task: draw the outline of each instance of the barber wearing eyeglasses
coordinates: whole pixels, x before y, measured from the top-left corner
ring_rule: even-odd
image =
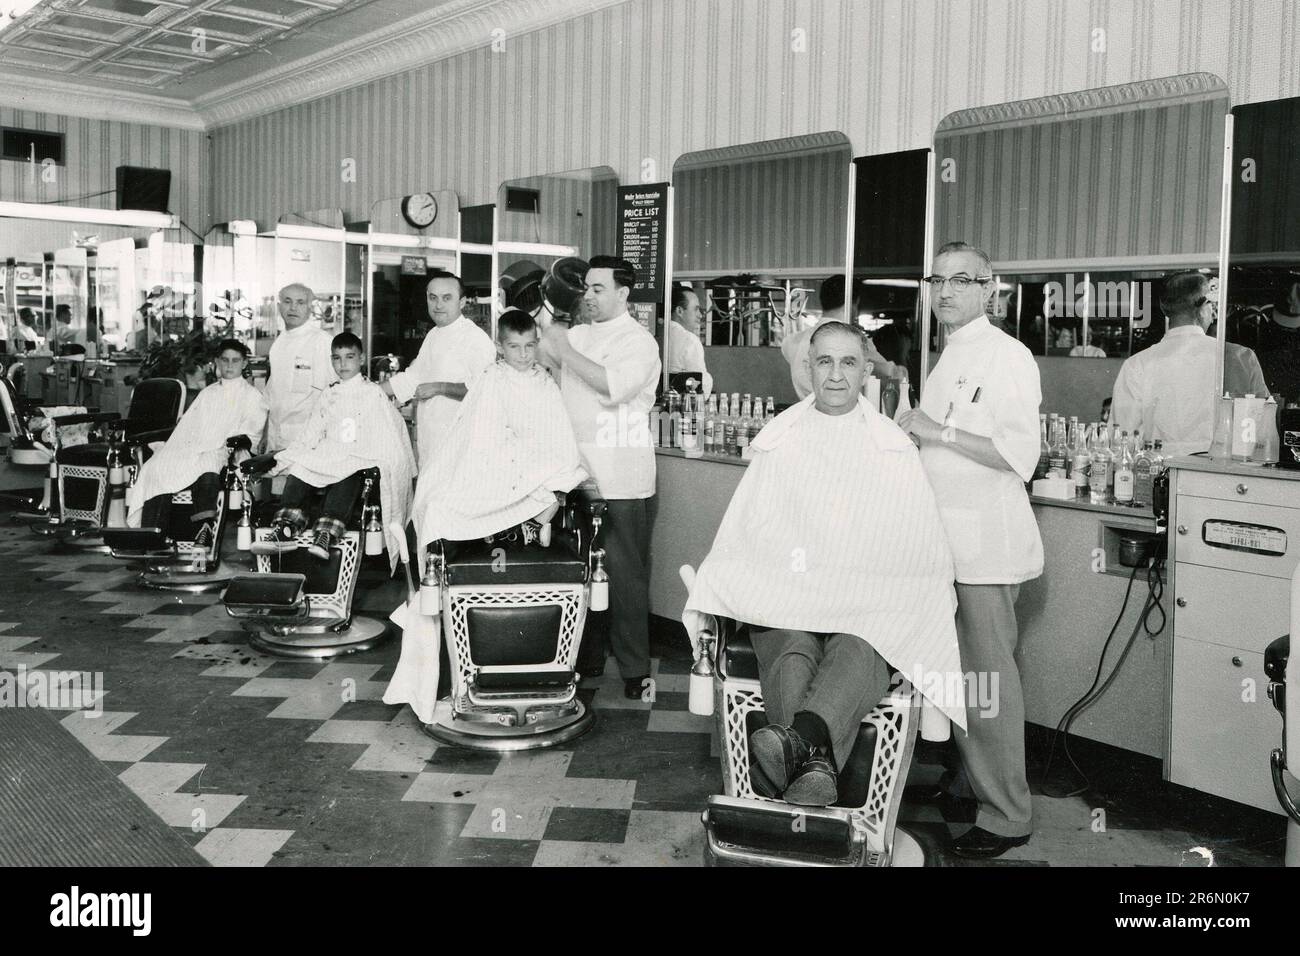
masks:
[[[964,242],[950,242],[939,248],[929,282],[933,312],[947,333],[943,352],[925,382],[919,408],[904,412],[898,423],[917,440],[924,469],[933,488],[955,562],[957,602],[956,623],[963,671],[987,683],[995,705],[980,707],[980,695],[967,688],[967,732],[955,734],[963,771],[947,782],[945,797],[960,800],[973,796],[978,805],[975,826],[954,841],[952,852],[966,858],[991,858],[1028,842],[1032,829],[1032,807],[1025,766],[1024,703],[1015,655],[1019,632],[1014,607],[1021,583],[1039,576],[1043,569],[1042,543],[1023,483],[1031,479],[1039,454],[1038,413],[1041,398],[1039,370],[1028,348],[990,323],[985,310],[995,289],[988,255]]]

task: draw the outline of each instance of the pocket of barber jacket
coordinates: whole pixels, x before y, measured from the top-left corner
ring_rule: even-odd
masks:
[[[949,423],[956,428],[981,437],[991,437],[993,432],[993,416],[984,402],[971,402],[968,394],[954,405],[953,415]],[[972,389],[970,394],[975,393]]]

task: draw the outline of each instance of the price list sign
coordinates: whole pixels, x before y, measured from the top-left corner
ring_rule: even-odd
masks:
[[[635,302],[656,302],[662,300],[664,292],[664,245],[666,241],[668,182],[619,187],[618,255],[627,260],[635,267],[638,280],[629,299]]]

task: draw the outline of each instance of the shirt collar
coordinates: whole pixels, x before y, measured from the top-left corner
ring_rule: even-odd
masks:
[[[947,336],[948,342],[962,342],[971,341],[979,337],[992,327],[987,314],[978,315],[956,331],[948,332]]]
[[[1171,336],[1178,335],[1183,336],[1206,335],[1206,331],[1198,324],[1194,323],[1192,324],[1172,327],[1167,330],[1166,336]]]

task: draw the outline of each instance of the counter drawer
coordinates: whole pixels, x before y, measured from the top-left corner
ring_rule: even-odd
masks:
[[[1255,504],[1300,508],[1300,481],[1270,477],[1260,465],[1261,475],[1232,475],[1201,472],[1182,469],[1177,470],[1177,488],[1172,490],[1174,494],[1234,500]]]
[[[1175,783],[1274,812],[1282,812],[1273,790],[1270,769],[1270,753],[1282,740],[1282,721],[1267,697],[1262,655],[1191,640],[1175,641],[1173,661],[1172,715],[1169,779]],[[1254,701],[1243,702],[1243,679],[1254,680]]]
[[[1289,582],[1283,579],[1201,566],[1179,562],[1175,567],[1173,621],[1177,639],[1190,638],[1209,643],[1261,653],[1270,642],[1289,632]]]
[[[1247,502],[1186,496],[1181,494],[1177,497],[1173,533],[1170,538],[1173,555],[1176,561],[1289,579],[1297,564],[1297,557],[1300,553],[1300,509],[1254,504]],[[1277,555],[1238,550],[1209,544],[1204,540],[1205,523],[1210,520],[1261,525],[1279,529],[1285,534],[1285,554]]]

